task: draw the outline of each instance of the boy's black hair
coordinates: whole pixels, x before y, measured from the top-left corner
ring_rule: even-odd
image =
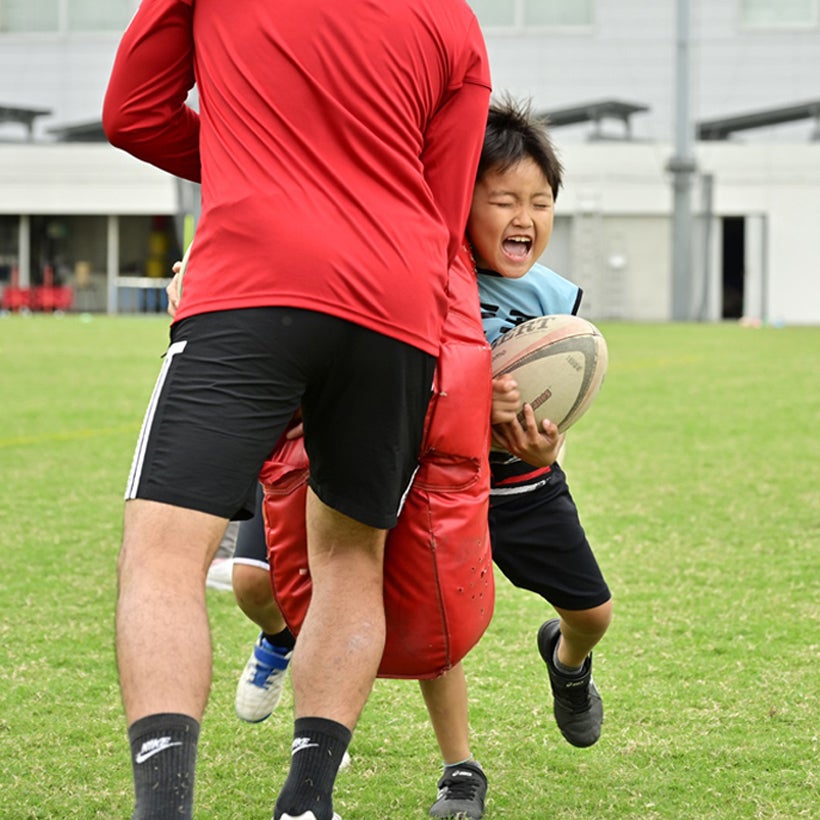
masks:
[[[547,117],[538,117],[532,113],[530,100],[517,101],[507,94],[491,103],[489,110],[484,142],[477,172],[477,180],[490,170],[503,172],[525,159],[532,159],[542,171],[550,186],[555,200],[561,187],[563,169],[550,138]]]

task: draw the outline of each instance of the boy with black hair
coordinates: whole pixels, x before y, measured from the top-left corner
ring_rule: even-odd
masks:
[[[591,676],[591,651],[606,632],[612,616],[611,596],[586,537],[564,473],[556,460],[563,440],[554,424],[545,420],[539,429],[530,407],[524,406],[524,427],[517,421],[521,398],[511,377],[494,380],[493,429],[497,451],[491,455],[492,483],[489,518],[494,561],[514,585],[536,592],[555,608],[559,617],[545,621],[538,631],[537,646],[548,671],[557,723],[568,743],[587,748],[599,739],[603,717],[602,702]],[[555,313],[576,313],[582,299],[581,289],[536,261],[549,243],[553,225],[553,209],[562,181],[562,168],[550,140],[546,124],[533,116],[528,105],[506,98],[491,105],[468,224],[469,244],[475,260],[484,328],[488,342],[528,319]],[[470,753],[467,714],[467,690],[461,663],[439,678],[419,681],[445,762],[437,800],[429,812],[434,817],[482,818],[487,786],[485,774]],[[256,665],[264,663],[264,653],[254,651],[237,689],[237,710],[245,719],[260,720],[270,714],[266,685],[281,690],[282,664],[272,664],[270,680]],[[262,684],[257,693],[244,691],[254,687],[254,674]],[[252,706],[241,699],[249,695]]]
[[[560,616],[543,622],[537,634],[537,647],[549,674],[555,719],[566,741],[577,747],[589,747],[599,740],[603,718],[602,700],[592,679],[592,649],[604,635],[612,618],[611,595],[584,532],[564,474],[557,460],[563,437],[548,419],[538,427],[531,407],[523,405],[524,425],[519,424],[520,396],[511,377],[493,380],[493,439],[497,450],[491,453],[490,529],[494,562],[514,585],[540,594]],[[475,261],[485,334],[489,343],[526,320],[549,314],[576,314],[581,301],[582,289],[537,262],[549,242],[563,170],[550,139],[546,122],[533,116],[529,105],[507,97],[491,104],[468,224],[468,237]],[[442,677],[420,683],[446,763],[439,784],[439,796],[429,815],[440,818],[482,818],[487,785],[481,766],[468,755],[455,761],[450,750],[470,748],[465,730],[467,707],[466,686],[456,680],[464,675],[460,665]]]

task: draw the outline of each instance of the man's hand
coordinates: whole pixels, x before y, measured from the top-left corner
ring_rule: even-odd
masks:
[[[172,267],[172,269],[175,275],[166,288],[166,293],[168,297],[168,302],[167,311],[171,317],[174,317],[179,305],[182,287],[181,261],[176,261]]]

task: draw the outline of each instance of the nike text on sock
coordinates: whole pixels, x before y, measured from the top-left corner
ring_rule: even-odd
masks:
[[[294,724],[294,735],[290,771],[277,801],[275,817],[280,817],[284,812],[296,817],[307,811],[313,811],[317,819],[332,816],[332,792],[339,766],[352,734],[344,725],[324,718],[310,717],[297,719]]]

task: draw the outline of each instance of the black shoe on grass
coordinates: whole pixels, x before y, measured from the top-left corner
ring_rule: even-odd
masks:
[[[487,778],[478,762],[471,761],[466,763],[446,767],[442,776],[438,783],[438,793],[437,800],[430,809],[429,816],[436,818],[448,818],[462,820],[481,820],[484,814],[484,805],[487,789]]]
[[[554,715],[559,728],[565,739],[574,746],[583,748],[595,744],[600,737],[603,718],[603,707],[600,695],[592,679],[592,654],[587,657],[580,673],[574,676],[564,674],[556,669],[553,659],[556,645],[560,636],[560,619],[553,619],[544,623],[540,628],[538,634],[538,644],[539,652],[547,667],[554,700]]]

